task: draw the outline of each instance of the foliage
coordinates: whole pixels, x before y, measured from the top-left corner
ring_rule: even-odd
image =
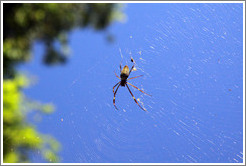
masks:
[[[47,113],[51,113],[53,110],[53,106],[50,104],[40,104],[34,101],[26,100],[25,96],[21,91],[21,89],[28,86],[28,80],[23,76],[18,75],[13,79],[5,79],[3,82],[3,109],[4,107],[3,116],[3,142],[4,162],[28,162],[27,153],[28,155],[29,150],[36,150],[40,149],[44,155],[46,160],[56,162],[58,158],[56,157],[56,153],[59,149],[59,143],[52,138],[46,135],[40,134],[37,132],[34,126],[32,126],[26,122],[26,118],[27,114],[32,110],[38,110]],[[49,148],[45,148],[48,144]],[[52,141],[52,146],[49,145]]]
[[[3,53],[4,61],[4,77],[12,77],[15,73],[14,67],[21,62],[29,60],[31,55],[30,51],[31,43],[35,40],[41,40],[46,46],[46,53],[43,60],[45,64],[52,65],[66,62],[67,59],[66,52],[62,52],[54,48],[54,41],[58,39],[63,48],[66,48],[67,44],[67,32],[73,28],[78,27],[90,27],[99,30],[106,28],[110,23],[116,19],[122,19],[123,15],[118,11],[119,7],[117,4],[109,4],[111,3],[103,4],[65,4],[61,3],[57,4],[51,3],[36,3],[32,4],[26,3],[21,4],[15,3],[3,3],[3,10],[4,13],[3,18],[3,37],[4,41],[3,45],[4,49]]]
[[[30,152],[34,151],[42,155],[48,162],[58,162],[57,152],[60,148],[59,144],[55,139],[48,135],[40,134],[33,125],[27,122],[27,116],[30,112],[39,110],[45,113],[51,113],[54,109],[53,104],[43,104],[28,98],[22,91],[23,88],[27,88],[29,84],[29,80],[24,75],[20,75],[17,69],[18,64],[24,63],[31,59],[31,51],[32,43],[37,40],[42,42],[46,45],[46,50],[43,61],[46,65],[64,64],[67,60],[67,33],[74,28],[81,28],[88,27],[96,30],[100,30],[104,29],[115,20],[124,18],[120,11],[119,13],[120,6],[116,4],[97,4],[89,3],[91,4],[45,3],[3,3],[3,91],[3,162],[9,163],[22,162],[29,162],[29,156]],[[54,45],[55,41],[60,43],[62,50],[56,49]]]

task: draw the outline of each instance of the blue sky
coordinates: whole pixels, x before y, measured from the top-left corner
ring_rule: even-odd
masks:
[[[243,22],[243,4],[230,3],[222,4],[126,4],[124,11],[127,17],[126,23],[115,22],[106,30],[116,37],[113,44],[106,41],[106,32],[97,32],[87,29],[80,30],[76,29],[69,33],[70,58],[66,65],[57,67],[49,67],[42,65],[42,57],[45,50],[41,43],[35,43],[33,47],[34,60],[22,67],[22,71],[27,71],[38,78],[37,84],[25,90],[25,94],[40,101],[53,103],[56,107],[56,111],[51,115],[43,116],[42,121],[36,124],[40,132],[53,135],[61,144],[63,148],[60,152],[61,162],[78,163],[149,163],[187,163],[191,162],[208,163],[232,163],[243,162]],[[119,75],[119,64],[131,66],[131,56],[136,62],[136,71],[132,72],[131,76],[144,75],[143,77],[128,81],[152,95],[151,98],[130,87],[136,98],[140,100],[148,111],[144,112],[135,103],[126,87],[120,87],[116,96],[116,104],[119,110],[114,109],[112,87],[120,80],[114,75],[114,71]],[[37,162],[43,161],[35,155],[32,161]]]

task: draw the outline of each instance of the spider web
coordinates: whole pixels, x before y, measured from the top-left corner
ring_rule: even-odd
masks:
[[[74,56],[71,60],[71,63],[61,76],[66,75],[66,87],[61,89],[52,99],[54,103],[63,103],[58,108],[58,112],[51,118],[57,131],[53,131],[58,139],[62,141],[63,148],[61,154],[62,158],[61,162],[84,163],[118,163],[122,162],[129,163],[184,163],[208,162],[234,163],[243,162],[243,104],[243,79],[242,70],[243,66],[242,51],[242,6],[238,4],[163,4],[163,10],[157,10],[157,4],[152,6],[155,12],[151,14],[132,14],[137,4],[129,4],[128,12],[129,16],[129,23],[118,25],[111,30],[116,34],[117,42],[110,46],[105,43],[103,38],[97,36],[95,40],[89,41],[100,48],[94,50],[91,46],[79,48],[75,43],[71,43]],[[147,112],[142,111],[133,100],[126,87],[120,87],[116,96],[116,104],[119,110],[114,109],[112,88],[119,80],[113,73],[120,75],[119,66],[122,61],[122,68],[125,65],[132,66],[131,57],[136,61],[136,70],[131,73],[131,77],[139,75],[145,76],[128,81],[153,96],[150,97],[129,86],[140,105],[147,109]],[[81,32],[75,31],[71,36],[71,42],[77,38],[87,40],[93,32]],[[116,32],[122,26],[122,36]],[[135,30],[130,30],[133,25],[132,18],[135,22]]]

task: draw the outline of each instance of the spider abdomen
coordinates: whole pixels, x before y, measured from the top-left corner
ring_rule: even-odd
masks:
[[[121,72],[120,77],[121,77],[121,81],[126,81],[129,75],[129,68],[126,64],[126,67],[125,65]]]
[[[126,67],[125,65],[121,72],[121,74],[125,74],[125,75],[129,76],[129,68],[126,64]]]

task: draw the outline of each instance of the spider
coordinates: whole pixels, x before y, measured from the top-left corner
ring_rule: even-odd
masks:
[[[121,67],[121,63],[120,66],[120,73],[121,71],[120,78],[115,72],[116,77],[120,79],[120,80],[113,88],[114,97],[113,99],[113,103],[116,109],[118,110],[118,109],[115,104],[115,98],[117,91],[119,87],[120,86],[127,87],[131,95],[136,103],[142,110],[147,111],[147,110],[141,107],[135,98],[128,85],[128,84],[135,88],[141,92],[147,95],[152,96],[148,94],[143,91],[137,87],[128,82],[128,80],[134,79],[140,77],[144,76],[142,75],[134,77],[128,79],[129,76],[131,72],[134,68],[135,63],[134,63],[130,71],[129,72],[129,68],[126,64],[123,69],[122,71]],[[117,86],[116,90],[114,92],[114,88]],[[132,62],[135,62],[133,61],[135,60],[131,59]]]

